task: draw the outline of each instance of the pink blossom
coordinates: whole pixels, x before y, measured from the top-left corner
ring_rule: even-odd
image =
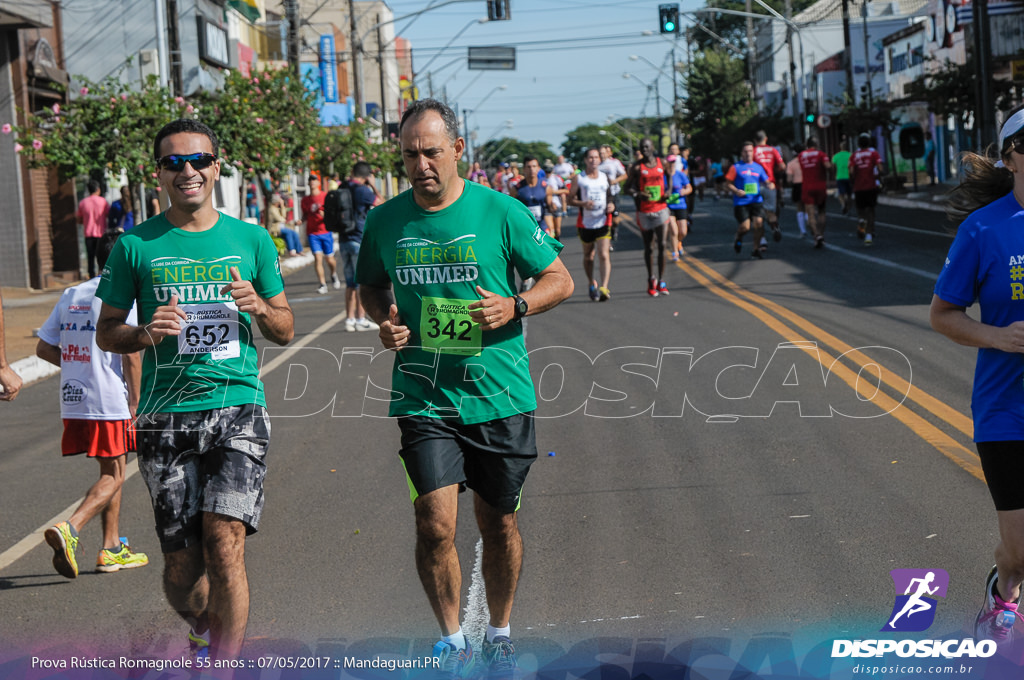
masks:
[[[238,102],[239,104],[239,98],[235,97],[234,99],[233,97],[233,102],[237,104]]]
[[[35,139],[32,142],[32,146],[34,150],[41,150],[43,146],[43,142],[41,140]]]
[[[247,169],[249,173],[253,173],[254,172],[254,168],[251,167]]]
[[[188,105],[186,108],[186,112],[191,113],[194,111],[194,107],[192,105]]]
[[[5,123],[0,130],[3,134],[10,134],[12,131],[12,126],[9,124]]]
[[[111,96],[110,101],[112,104],[116,103],[116,98]]]
[[[257,88],[256,86],[255,91],[257,94],[262,94],[262,90],[258,87]]]
[[[121,93],[120,98],[121,96],[122,101],[126,101],[128,98],[128,94],[126,93]]]
[[[180,105],[180,104],[184,104],[184,98],[180,96],[175,96],[174,101]]]
[[[59,103],[55,103],[52,107],[52,110],[54,114],[59,114],[60,112],[60,107]]]
[[[290,120],[289,123],[289,125],[294,125],[295,123],[295,121],[294,120]]]
[[[89,89],[86,87],[82,87],[79,92],[80,92],[80,96],[85,96],[89,93]]]
[[[364,120],[362,117],[357,117],[357,122],[361,124],[365,121]]]
[[[257,123],[262,124],[264,121],[265,120],[261,117],[257,117],[256,120]]]
[[[16,153],[20,153],[24,148],[20,143],[15,143],[14,146],[14,150]]]
[[[390,133],[390,138],[394,139],[396,138],[396,134],[394,133]]]
[[[158,192],[162,191],[162,188],[158,186],[154,189]]]
[[[357,158],[357,154],[356,153],[352,153],[351,156],[353,159]]]
[[[153,172],[152,174],[151,172],[151,177],[154,178],[158,178],[158,174],[157,172]]]

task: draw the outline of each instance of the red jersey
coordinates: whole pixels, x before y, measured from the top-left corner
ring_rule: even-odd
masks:
[[[303,216],[306,222],[306,234],[319,234],[328,233],[324,224],[323,211],[323,202],[326,196],[324,193],[306,195],[301,201],[301,208]]]
[[[761,165],[765,170],[771,183],[775,183],[775,169],[784,165],[781,155],[775,147],[765,145],[754,147],[754,161]]]
[[[877,188],[876,170],[882,163],[880,156],[876,150],[872,148],[860,149],[852,154],[850,161],[850,170],[853,183],[853,191],[857,192],[864,191],[869,191]]]
[[[640,211],[644,213],[652,213],[667,209],[666,196],[666,174],[660,159],[655,158],[655,167],[647,167],[642,160],[639,165]]]
[[[802,172],[803,180],[803,187],[804,191],[823,190],[827,188],[827,171],[826,163],[829,161],[827,155],[818,149],[808,149],[800,153],[798,157]]]

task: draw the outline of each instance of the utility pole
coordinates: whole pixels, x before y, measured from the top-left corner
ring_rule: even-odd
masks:
[[[179,16],[177,0],[167,0],[168,30],[168,48],[170,63],[172,93],[182,97],[184,88],[181,57],[180,34],[178,28],[178,20]]]
[[[154,12],[159,71],[159,82],[162,87],[167,87],[169,84],[169,63],[167,43],[167,34],[165,24],[165,10],[163,0],[155,0]]]
[[[791,101],[795,143],[801,143],[803,138],[802,131],[802,124],[798,109],[799,95],[796,77],[796,70],[793,43],[792,14],[792,4],[791,0],[785,0],[784,12],[787,20],[786,25],[786,40],[788,49],[789,63],[789,70],[791,93]]]
[[[352,52],[353,70],[353,91],[356,108],[356,116],[360,117],[364,115],[364,95],[362,89],[362,46],[359,42],[357,28],[357,24],[354,4],[354,0],[348,0],[348,5],[350,21],[350,43]]]
[[[842,17],[844,40],[844,63],[846,79],[846,91],[849,102],[851,106],[856,104],[853,80],[852,57],[851,51],[850,28],[849,0],[842,0]]]
[[[756,47],[754,38],[752,10],[753,11],[752,0],[746,0],[746,12],[750,15],[746,17],[747,56],[748,64],[748,74],[752,96],[756,106],[758,98],[758,89],[756,77]]]
[[[873,86],[871,68],[871,59],[869,49],[869,39],[867,18],[868,16],[867,3],[862,4],[862,16],[863,36],[865,60],[866,91],[867,104],[869,111],[873,111]]]
[[[996,143],[995,105],[991,81],[992,76],[991,63],[991,45],[990,26],[987,2],[976,0],[972,3],[972,18],[974,26],[974,54],[976,73],[976,111],[978,118],[978,149],[984,149],[987,145]]]
[[[299,29],[298,0],[284,0],[284,6],[287,23],[287,46],[286,50],[288,65],[296,75],[299,71]]]
[[[385,81],[383,51],[383,47],[381,38],[380,15],[375,16],[377,25],[376,31],[378,54],[378,66],[380,89],[380,114],[382,135],[382,139],[387,139],[387,118],[386,109],[387,97],[385,89]]]

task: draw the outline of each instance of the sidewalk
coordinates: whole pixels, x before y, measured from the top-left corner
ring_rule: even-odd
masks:
[[[6,357],[26,385],[59,372],[59,368],[34,356],[38,340],[35,333],[46,320],[62,294],[62,289],[41,291],[24,288],[2,287]],[[286,275],[313,263],[313,256],[308,249],[301,255],[281,260],[282,273]]]
[[[928,185],[928,176],[919,177],[917,192],[913,190],[913,183],[908,183],[903,192],[892,192],[881,194],[878,200],[878,204],[896,207],[944,212],[945,208],[942,202],[948,193],[957,186],[957,181]]]

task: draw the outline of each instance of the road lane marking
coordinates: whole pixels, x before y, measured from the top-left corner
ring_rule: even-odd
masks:
[[[866,364],[878,363],[833,335],[787,308],[752,292],[727,278],[708,265],[692,257],[692,263],[721,285],[763,307],[768,309],[834,350],[839,354],[848,356],[859,366],[863,368]],[[894,390],[910,399],[949,424],[967,436],[973,438],[973,420],[936,398],[915,387],[895,372],[886,370],[893,377],[887,382]]]
[[[73,513],[84,500],[83,496],[70,505],[46,523],[19,541],[13,546],[0,554],[0,571],[9,566],[43,542],[43,534],[48,528],[65,519]],[[267,374],[279,367],[299,350],[312,342],[332,327],[345,319],[347,314],[341,312],[322,324],[312,332],[302,338],[265,365],[261,367],[260,374],[261,379]],[[137,458],[127,464],[124,479],[125,483],[138,472]]]
[[[860,370],[855,372],[821,349],[820,345],[813,349],[805,343],[810,340],[836,350],[847,345],[793,312],[750,292],[724,277],[712,268],[687,254],[675,264],[709,291],[749,313],[791,343],[795,343],[823,366],[885,412],[895,418],[918,436],[977,479],[985,481],[978,455],[908,408],[898,409],[906,398],[911,399],[961,431],[969,419],[937,399],[917,389],[898,390],[896,386],[911,387],[909,383],[887,369],[880,373],[879,382],[907,396],[898,402],[885,393],[871,388],[867,382],[859,379],[860,372],[870,366],[885,367],[857,351],[846,354]],[[809,337],[803,337],[754,302],[777,311],[796,325],[796,320]],[[954,421],[950,422],[942,413]]]

